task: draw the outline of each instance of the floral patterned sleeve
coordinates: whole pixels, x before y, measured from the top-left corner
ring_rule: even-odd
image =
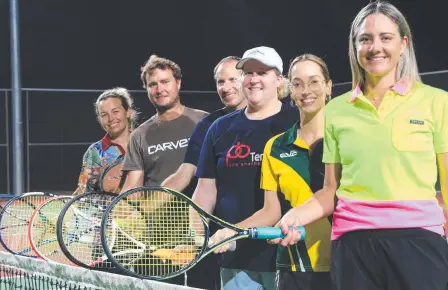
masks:
[[[99,153],[94,143],[93,145],[88,148],[83,157],[81,172],[78,179],[78,187],[74,194],[79,194],[91,191],[98,190],[98,181],[102,171],[102,161]]]

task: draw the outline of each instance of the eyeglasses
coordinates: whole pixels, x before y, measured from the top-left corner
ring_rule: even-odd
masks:
[[[307,83],[304,83],[296,81],[292,82],[290,86],[292,91],[299,93],[303,93],[305,91],[306,87],[308,87],[310,91],[317,92],[321,91],[322,90],[322,86],[321,84],[326,81],[324,80],[312,80]]]

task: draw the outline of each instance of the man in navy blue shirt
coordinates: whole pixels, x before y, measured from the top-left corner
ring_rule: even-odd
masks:
[[[221,60],[214,68],[214,77],[218,94],[224,107],[213,112],[197,123],[190,138],[185,156],[183,162],[176,172],[167,178],[161,185],[184,193],[191,196],[192,192],[196,186],[197,178],[194,176],[203,142],[208,129],[216,119],[234,111],[245,107],[247,102],[240,90],[242,73],[241,70],[237,69],[236,65],[240,58],[235,56],[229,56]],[[204,259],[190,271],[188,273],[190,280],[200,281],[202,283],[193,285],[197,287],[209,289],[219,289],[219,270],[216,256],[210,255]]]
[[[237,67],[243,70],[242,90],[248,102],[247,107],[217,119],[208,130],[201,152],[196,174],[199,179],[196,189],[193,195],[193,200],[205,210],[230,223],[236,223],[250,216],[262,207],[264,202],[264,192],[260,188],[260,180],[262,155],[266,142],[272,137],[287,130],[298,120],[299,111],[288,102],[279,101],[285,85],[282,75],[283,69],[282,60],[274,49],[267,47],[258,47],[246,51],[242,59],[237,63]],[[224,253],[220,262],[221,272],[221,289],[227,290],[242,289],[275,289],[275,269],[276,247],[268,244],[264,241],[248,240],[243,240],[238,242],[235,252]]]
[[[224,107],[213,112],[198,122],[194,129],[189,141],[187,150],[183,162],[177,171],[166,179],[161,185],[181,192],[185,190],[190,183],[195,187],[197,183],[191,182],[195,174],[203,142],[208,129],[215,120],[227,114],[245,107],[247,103],[246,98],[240,93],[241,79],[241,70],[237,69],[236,65],[240,58],[235,56],[229,56],[222,59],[214,68],[214,77],[218,94]],[[183,192],[188,195],[188,192]]]

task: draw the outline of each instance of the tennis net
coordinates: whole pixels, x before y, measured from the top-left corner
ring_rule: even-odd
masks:
[[[187,290],[198,289],[182,286],[178,286],[156,281],[144,280],[126,276],[80,268],[49,261],[15,255],[0,251],[0,290],[20,289],[33,290],[49,290],[56,289],[85,290],[97,289],[118,290],[150,289],[159,290]]]

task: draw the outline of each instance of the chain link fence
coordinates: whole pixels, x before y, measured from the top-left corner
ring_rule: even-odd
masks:
[[[83,154],[89,145],[97,141],[103,136],[104,132],[97,122],[93,108],[93,104],[103,90],[34,89],[23,89],[22,94],[24,151],[25,173],[25,191],[72,192],[76,187]],[[0,193],[10,193],[12,189],[11,114],[11,89],[0,89]],[[210,112],[221,107],[222,105],[215,91],[181,91],[182,102],[187,106],[200,109]],[[136,106],[140,112],[139,124],[143,122],[156,112],[149,102],[146,92],[142,90],[131,91]],[[448,91],[448,70],[422,74],[423,81],[428,84]],[[334,84],[333,91],[333,96],[337,96],[351,89],[351,82]]]

